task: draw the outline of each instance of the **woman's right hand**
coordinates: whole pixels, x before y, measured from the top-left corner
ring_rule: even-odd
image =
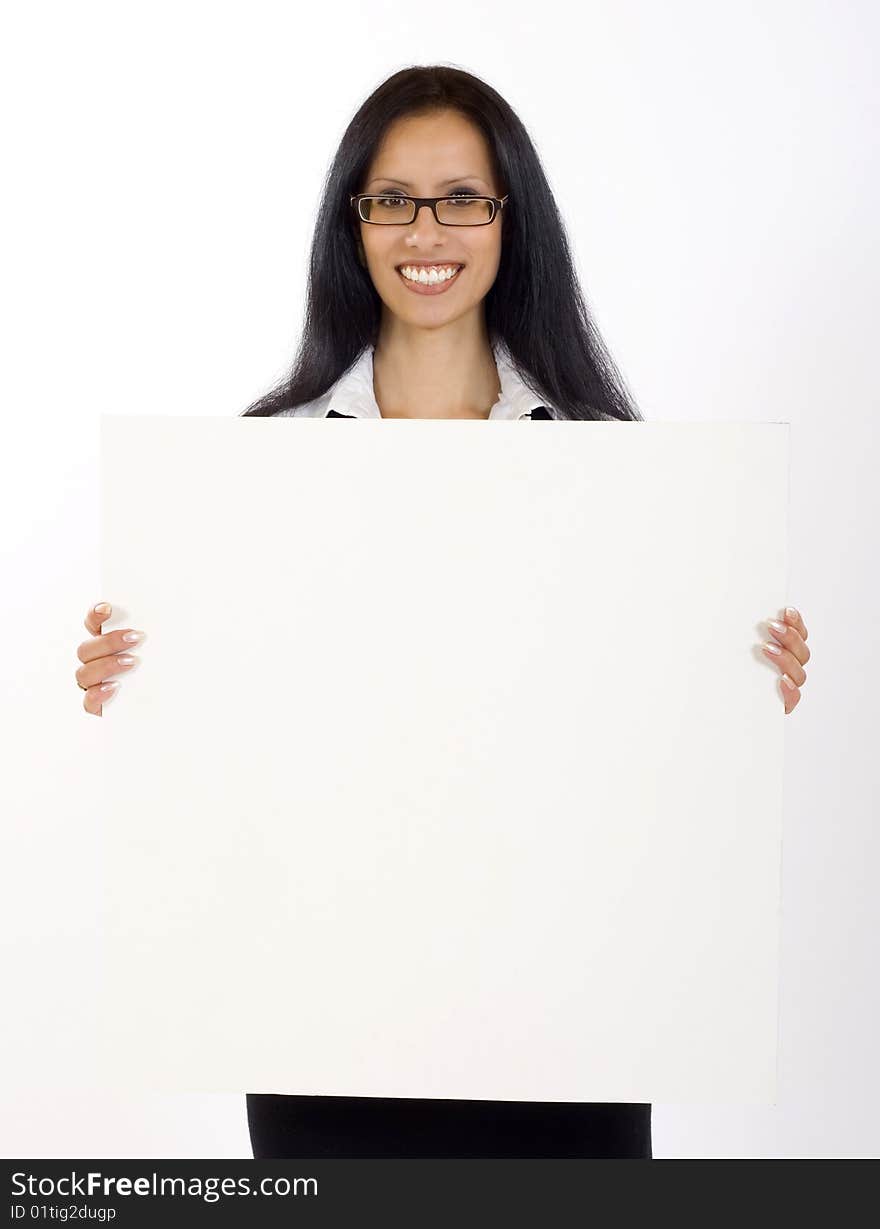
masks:
[[[76,651],[81,664],[75,673],[77,684],[84,689],[83,704],[85,711],[93,715],[102,716],[102,704],[116,694],[119,685],[119,681],[104,682],[113,675],[130,669],[139,659],[133,656],[130,651],[144,640],[144,632],[128,628],[118,629],[101,634],[100,627],[112,614],[112,607],[107,603],[100,603],[89,611],[83,623],[94,638],[81,642]]]

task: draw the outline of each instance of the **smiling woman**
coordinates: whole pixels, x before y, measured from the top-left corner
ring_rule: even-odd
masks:
[[[590,320],[575,276],[562,224],[531,141],[510,106],[489,86],[456,68],[409,68],[391,77],[361,106],[345,133],[325,185],[311,252],[305,328],[291,375],[245,412],[253,416],[404,417],[537,420],[550,418],[640,420]],[[522,1102],[248,1093],[248,1120],[254,1157],[652,1157],[650,1103]],[[127,627],[100,633],[113,608],[100,602],[84,620],[91,637],[78,646],[76,678],[85,711],[97,716],[120,685],[116,676],[139,661],[129,652],[146,634]],[[763,649],[781,675],[786,714],[798,704],[810,657],[806,625],[797,610],[788,607],[767,625],[773,639]]]

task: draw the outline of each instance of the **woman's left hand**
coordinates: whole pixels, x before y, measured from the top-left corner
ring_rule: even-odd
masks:
[[[811,653],[805,642],[808,634],[801,616],[794,607],[785,607],[784,622],[768,620],[769,631],[775,639],[764,643],[763,651],[768,658],[776,663],[782,675],[781,682],[786,715],[794,709],[800,700],[802,688],[806,679],[806,674],[803,667],[810,659]]]

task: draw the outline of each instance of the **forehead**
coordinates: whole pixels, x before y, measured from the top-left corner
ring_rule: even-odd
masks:
[[[484,136],[474,124],[459,112],[446,111],[429,115],[400,117],[389,126],[367,170],[367,179],[383,177],[416,182],[445,180],[450,176],[479,176],[489,183],[492,171],[490,152]]]

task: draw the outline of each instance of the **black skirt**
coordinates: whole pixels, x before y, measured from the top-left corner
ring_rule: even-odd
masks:
[[[633,1103],[516,1102],[477,1100],[247,1094],[246,1101],[250,1136],[254,1159],[334,1158],[652,1158],[651,1104]]]

